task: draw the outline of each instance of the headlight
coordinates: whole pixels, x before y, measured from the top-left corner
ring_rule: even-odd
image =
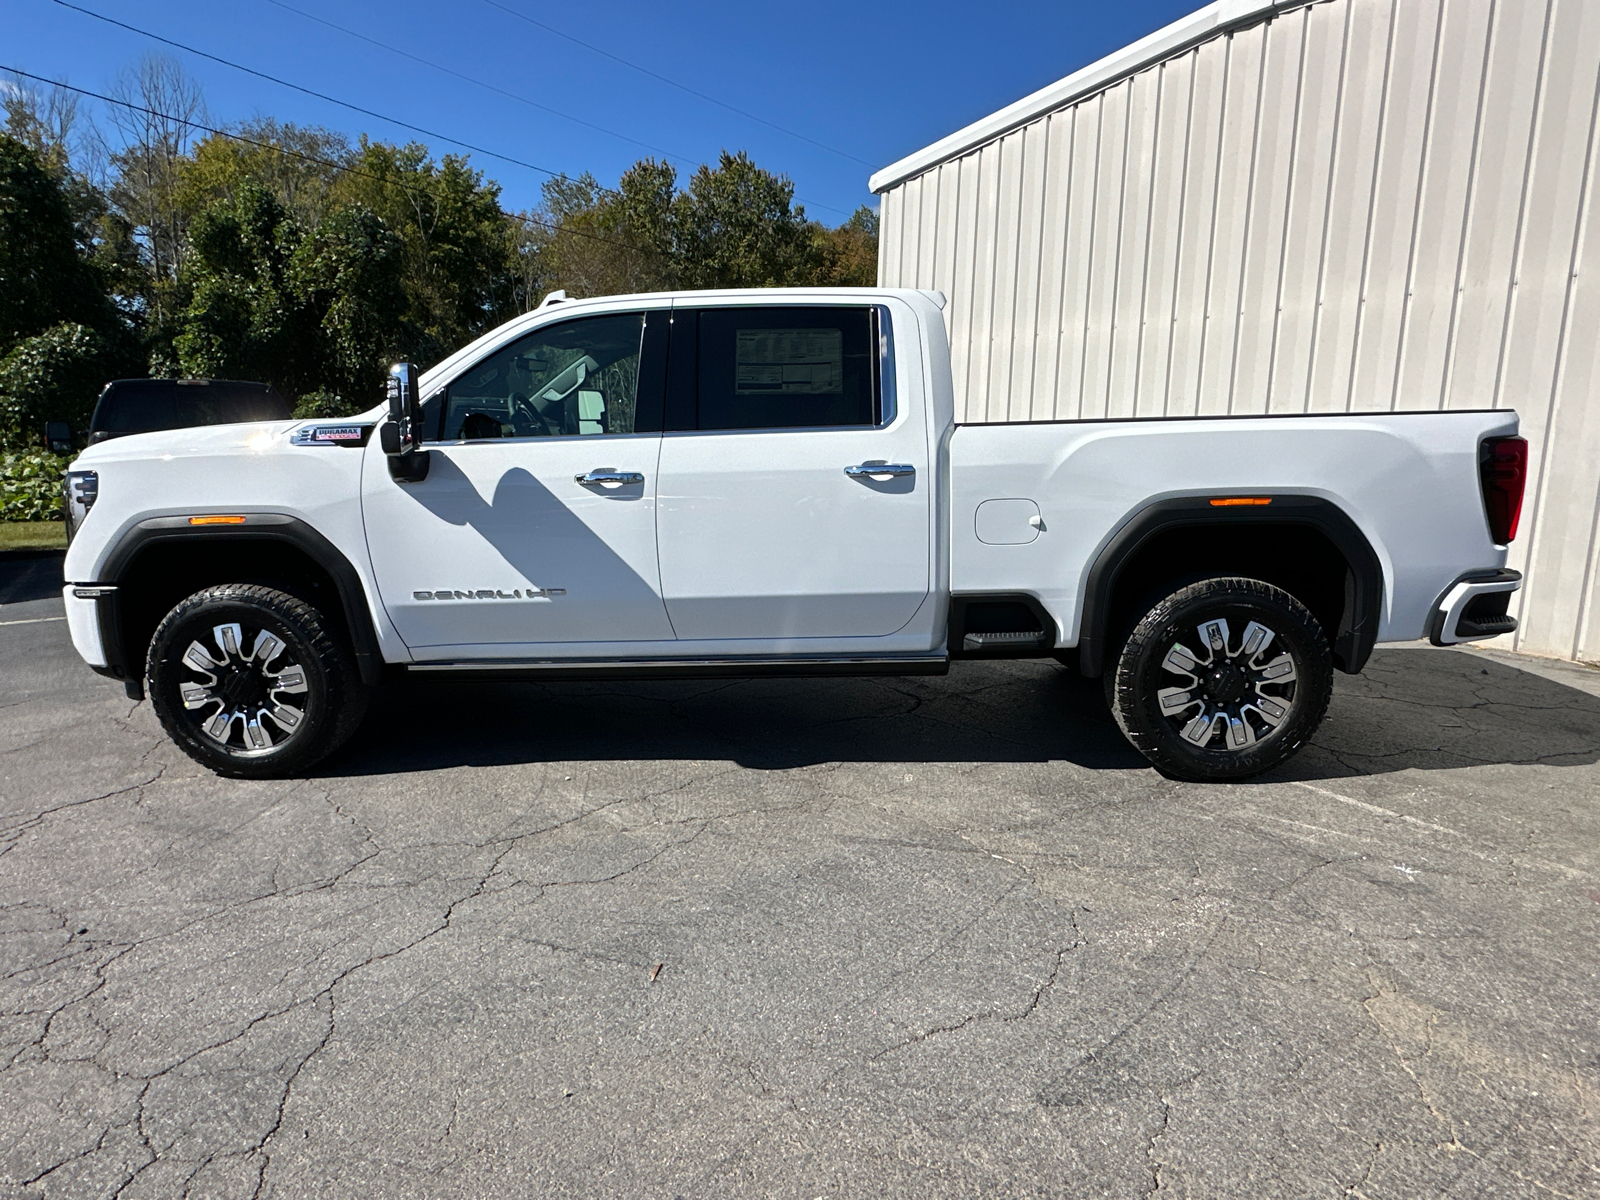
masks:
[[[98,497],[98,474],[94,471],[72,471],[67,473],[63,489],[66,532],[69,542]]]

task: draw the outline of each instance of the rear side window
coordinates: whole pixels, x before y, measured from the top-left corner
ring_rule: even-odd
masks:
[[[808,428],[875,425],[880,418],[871,308],[764,307],[703,309],[699,312],[697,367],[697,428],[705,430]]]

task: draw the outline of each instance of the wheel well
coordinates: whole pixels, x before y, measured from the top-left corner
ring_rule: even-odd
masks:
[[[142,678],[145,655],[157,624],[179,601],[205,588],[228,583],[260,584],[287,593],[316,607],[336,631],[351,645],[351,632],[340,593],[331,575],[309,553],[288,541],[266,537],[209,537],[192,535],[169,541],[154,542],[140,549],[119,574],[118,589],[123,653],[133,679]]]
[[[1095,641],[1112,653],[1144,612],[1159,599],[1186,584],[1204,578],[1232,575],[1250,577],[1279,587],[1301,600],[1316,618],[1334,649],[1335,663],[1347,673],[1361,669],[1371,642],[1355,633],[1369,622],[1360,610],[1364,589],[1356,571],[1367,564],[1354,564],[1333,538],[1317,526],[1295,522],[1227,522],[1182,523],[1160,528],[1140,540],[1115,567],[1103,608],[1103,634]]]

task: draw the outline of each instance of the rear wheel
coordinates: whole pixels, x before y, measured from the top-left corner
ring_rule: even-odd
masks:
[[[1106,684],[1114,718],[1132,744],[1163,773],[1185,780],[1209,781],[1247,778],[1284,762],[1308,742],[1323,719],[1331,695],[1332,667],[1327,639],[1312,613],[1289,593],[1259,580],[1220,577],[1191,584],[1164,598],[1147,611],[1127,639]]]
[[[273,778],[302,772],[333,751],[355,731],[365,711],[366,693],[350,650],[314,607],[286,593],[256,585],[231,584],[208,588],[182,601],[163,619],[152,638],[147,665],[152,708],[175,743],[198,762],[227,777]]]

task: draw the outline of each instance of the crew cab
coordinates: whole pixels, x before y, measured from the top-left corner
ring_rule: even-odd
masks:
[[[1048,657],[1104,684],[1113,713],[1128,739],[1165,774],[1195,780],[1244,778],[1283,762],[1312,737],[1329,703],[1333,670],[1358,673],[1379,641],[1475,641],[1515,629],[1507,604],[1521,577],[1504,566],[1521,504],[1526,452],[1514,412],[1474,411],[959,424],[940,294],[909,290],[813,289],[658,294],[551,303],[508,323],[423,372],[396,365],[386,402],[357,418],[188,428],[124,436],[86,449],[68,475],[67,615],[75,647],[91,667],[146,697],[178,746],[222,775],[271,776],[304,772],[356,730],[370,689],[396,674],[528,678],[939,674],[965,658]]]

